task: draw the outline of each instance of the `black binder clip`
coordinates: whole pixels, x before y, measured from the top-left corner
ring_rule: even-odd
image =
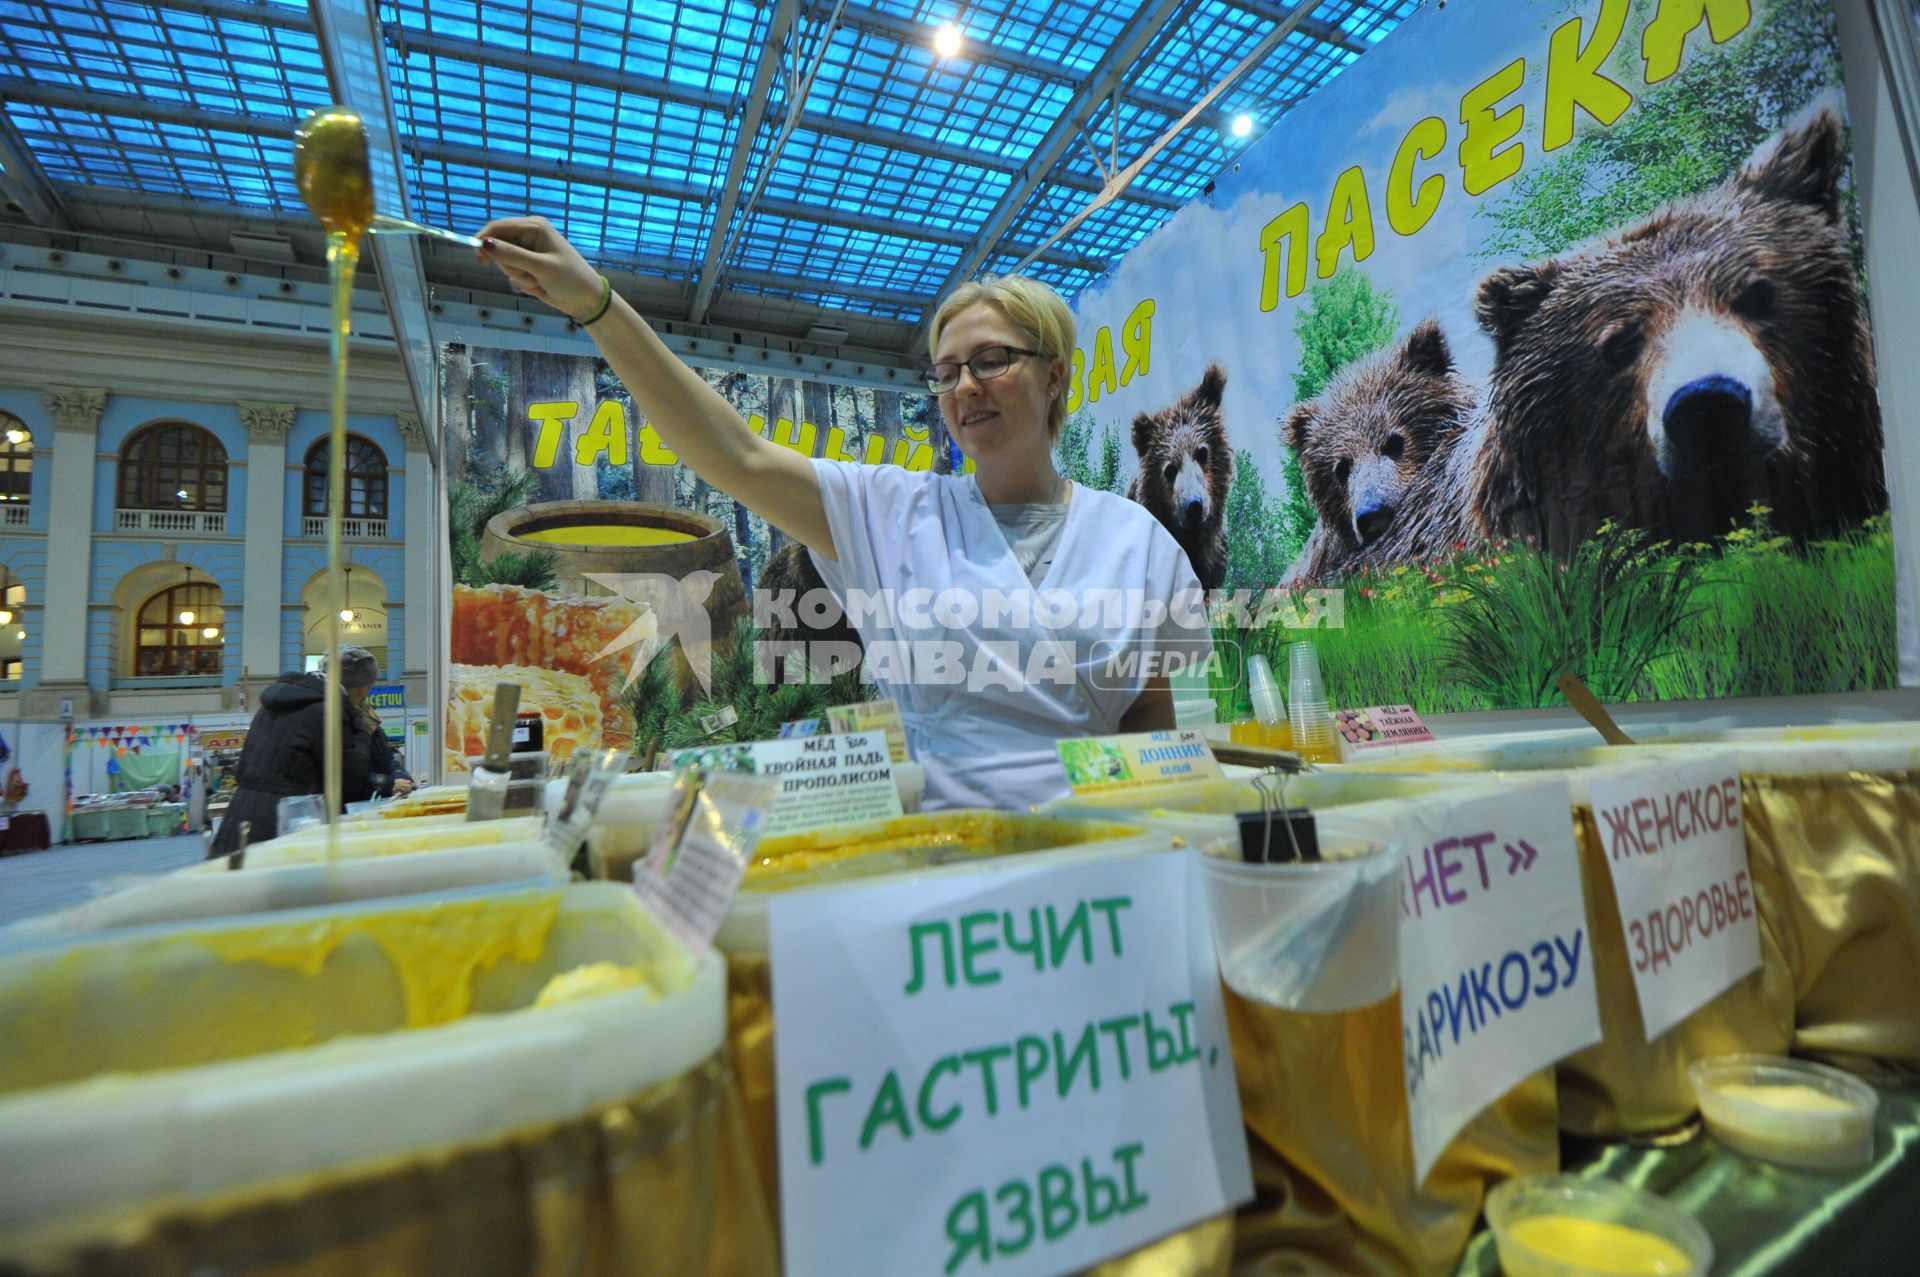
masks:
[[[1307,807],[1286,807],[1286,776],[1277,770],[1269,769],[1256,776],[1253,782],[1262,799],[1261,811],[1237,813],[1242,859],[1250,864],[1317,863],[1321,860],[1314,817]]]

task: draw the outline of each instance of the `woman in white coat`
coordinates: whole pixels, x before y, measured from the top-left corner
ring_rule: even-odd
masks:
[[[757,435],[704,378],[673,355],[645,322],[544,218],[511,218],[483,227],[481,256],[503,270],[516,290],[538,298],[583,324],[663,441],[696,473],[804,545],[863,637],[869,677],[900,704],[915,753],[928,769],[928,805],[1020,808],[1067,792],[1054,741],[1069,737],[1172,728],[1175,720],[1165,671],[1209,651],[1203,595],[1186,555],[1149,511],[1117,495],[1077,488],[1056,472],[1051,451],[1065,417],[1066,378],[1073,347],[1072,312],[1051,288],[1018,276],[967,283],[941,302],[929,330],[934,358],[926,376],[951,436],[976,466],[964,477],[806,457]]]

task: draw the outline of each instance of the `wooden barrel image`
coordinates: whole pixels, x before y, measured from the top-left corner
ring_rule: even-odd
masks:
[[[749,611],[729,529],[719,521],[685,509],[606,500],[570,500],[529,505],[502,512],[487,523],[480,549],[481,562],[490,562],[506,553],[548,552],[557,560],[555,594],[605,595],[612,591],[586,578],[587,574],[656,574],[685,580],[702,571],[715,575],[705,606],[712,623],[712,640],[722,642]]]

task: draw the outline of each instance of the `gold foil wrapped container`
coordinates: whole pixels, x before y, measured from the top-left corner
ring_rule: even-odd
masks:
[[[724,1056],[724,967],[716,955],[691,963],[628,889],[591,884],[526,890],[482,889],[76,935],[11,934],[0,941],[0,1270],[39,1273],[141,1272],[316,1273],[416,1272],[606,1274],[630,1271],[637,1255],[677,1273],[773,1273],[777,1256]],[[536,1011],[537,994],[556,976],[595,963],[616,963],[638,976],[632,987]]]

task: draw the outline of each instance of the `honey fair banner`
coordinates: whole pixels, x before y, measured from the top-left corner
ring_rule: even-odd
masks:
[[[457,771],[482,750],[494,683],[511,680],[522,687],[520,710],[543,716],[545,746],[557,763],[582,746],[632,749],[636,754],[773,737],[781,724],[861,697],[856,686],[774,688],[753,663],[751,592],[757,584],[800,592],[821,584],[799,547],[686,469],[635,408],[611,368],[596,357],[446,345],[440,356],[453,606],[445,765]],[[710,370],[707,380],[761,434],[806,456],[946,471],[951,450],[928,395]]]
[[[1894,558],[1836,32],[1830,0],[1487,0],[1471,5],[1425,6],[1329,85],[1269,127],[1214,185],[1081,294],[1064,459],[1072,477],[1124,489],[1175,532],[1207,587],[1340,586],[1343,608],[1312,634],[1336,705],[1409,704],[1421,714],[1555,703],[1557,675],[1576,671],[1606,701],[1798,694],[1891,687],[1897,675]],[[1218,613],[1262,652],[1303,634],[1263,631],[1249,608]]]

